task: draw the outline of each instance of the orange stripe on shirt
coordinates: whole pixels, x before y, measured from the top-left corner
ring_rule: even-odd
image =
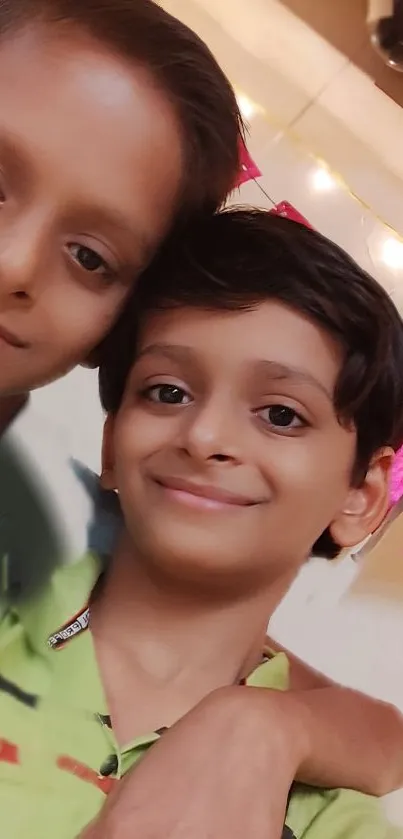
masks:
[[[116,781],[116,779],[99,776],[95,771],[76,760],[68,756],[60,756],[57,760],[57,764],[58,768],[71,774],[84,781],[92,784],[99,788],[104,794],[108,794]]]
[[[4,739],[0,738],[0,762],[12,764],[17,765],[20,763],[19,756],[19,751],[18,746]]]

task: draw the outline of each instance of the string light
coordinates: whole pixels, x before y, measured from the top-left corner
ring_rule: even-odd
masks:
[[[236,91],[236,97],[239,109],[243,118],[244,118],[246,122],[250,122],[253,118],[261,109],[258,105],[251,100],[247,95],[240,91]]]
[[[403,238],[383,219],[376,214],[371,206],[367,204],[356,194],[352,191],[342,177],[331,170],[324,161],[309,152],[310,156],[316,160],[316,165],[311,174],[311,188],[317,192],[330,192],[336,189],[342,189],[346,192],[377,220],[391,234],[384,238],[381,244],[377,243],[375,262],[382,262],[390,271],[403,272]],[[268,121],[269,117],[265,108],[256,103],[241,91],[235,90],[240,112],[246,121],[250,121],[256,114],[260,114]],[[285,129],[282,133],[307,151],[305,144],[299,139],[291,129]],[[274,200],[266,191],[256,177],[251,177],[270,204],[275,205]],[[370,258],[374,259],[372,253]]]
[[[383,263],[389,268],[393,270],[403,270],[403,242],[395,237],[389,237],[382,243],[380,257]]]
[[[338,185],[336,180],[331,173],[327,168],[321,165],[316,168],[312,174],[312,185],[315,191],[320,192],[328,192],[334,190]]]

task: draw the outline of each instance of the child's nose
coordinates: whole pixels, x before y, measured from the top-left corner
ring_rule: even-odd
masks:
[[[15,303],[19,301],[25,306],[34,300],[41,272],[40,264],[42,255],[41,238],[37,230],[28,224],[14,225],[11,230],[0,230],[0,299],[12,299]]]
[[[191,456],[200,461],[228,462],[235,463],[242,460],[243,438],[240,423],[231,410],[226,410],[222,404],[208,406],[200,410],[188,420],[183,439],[184,447]]]

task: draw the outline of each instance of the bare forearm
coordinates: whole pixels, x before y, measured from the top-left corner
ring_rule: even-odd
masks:
[[[132,839],[136,837],[155,839],[181,839],[185,836],[194,839],[203,839],[207,836],[232,839],[236,836],[251,836],[255,839],[281,839],[289,791],[295,777],[295,770],[306,756],[305,735],[299,723],[277,691],[266,691],[259,688],[232,687],[215,691],[172,727],[115,787],[98,817],[78,839]],[[271,701],[265,702],[263,697],[271,695]]]
[[[311,746],[309,759],[304,762],[298,773],[298,780],[318,786],[345,787],[356,789],[374,795],[383,795],[403,786],[403,716],[394,707],[338,685],[291,654],[286,650],[290,665],[290,691],[297,700],[297,708],[306,721]],[[271,639],[267,641],[271,648],[279,651],[284,649]]]
[[[295,713],[300,714],[301,724],[306,726],[309,740],[309,755],[301,764],[297,773],[297,779],[307,784],[322,787],[347,787],[377,796],[386,794],[403,786],[403,716],[392,706],[379,702],[354,691],[333,685],[319,689],[290,692],[289,697],[294,705]]]

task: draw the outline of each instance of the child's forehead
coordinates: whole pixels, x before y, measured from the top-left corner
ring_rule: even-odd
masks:
[[[224,310],[209,310],[186,306],[145,314],[139,333],[137,359],[148,356],[154,360],[164,357],[184,363],[188,360],[215,370],[221,368],[265,370],[264,363],[302,371],[318,379],[328,393],[333,393],[342,358],[341,350],[332,337],[302,314],[275,300],[267,300],[248,309]]]
[[[178,189],[182,176],[182,143],[175,112],[167,97],[151,85],[146,72],[74,27],[60,39],[56,26],[46,28],[34,25],[2,42],[0,46],[0,142],[6,141],[16,151],[0,161],[2,167],[9,159],[10,180],[15,170],[32,189],[53,216],[81,221],[84,215],[88,227],[98,232],[98,217],[94,217],[93,209],[121,218],[128,231],[123,243],[124,255],[129,257],[131,266],[133,251],[138,251],[136,237],[144,241],[145,250],[152,252],[165,233],[176,206]],[[107,232],[119,237],[124,225],[108,224]]]

